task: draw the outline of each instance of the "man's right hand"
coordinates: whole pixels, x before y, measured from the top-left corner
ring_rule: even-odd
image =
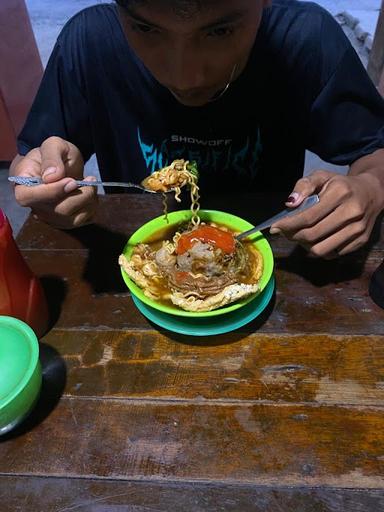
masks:
[[[50,137],[38,148],[33,149],[25,157],[17,156],[11,164],[10,175],[14,176],[39,177],[43,179],[44,184],[30,187],[19,185],[15,185],[15,197],[18,203],[22,206],[31,208],[34,215],[42,221],[62,229],[71,229],[92,222],[97,206],[97,187],[78,187],[73,179],[83,179],[84,165],[83,158],[78,148],[73,144],[58,137]],[[94,181],[96,178],[89,176],[86,181]]]

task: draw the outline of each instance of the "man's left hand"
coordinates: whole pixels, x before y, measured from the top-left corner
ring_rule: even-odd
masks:
[[[315,171],[310,175],[298,181],[286,204],[291,207],[299,206],[305,198],[312,194],[317,193],[320,198],[320,202],[307,210],[280,221],[273,225],[271,229],[272,234],[281,232],[288,238],[299,243],[307,249],[311,255],[330,259],[356,250],[362,246],[368,241],[377,217],[384,207],[384,192],[379,179],[374,175],[367,173],[346,176],[326,171]]]

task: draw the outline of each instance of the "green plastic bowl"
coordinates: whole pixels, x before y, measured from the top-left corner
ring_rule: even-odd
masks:
[[[7,433],[18,425],[31,411],[38,397],[42,382],[42,373],[39,358],[39,346],[37,337],[31,328],[23,322],[12,317],[0,316],[0,435]]]
[[[236,310],[246,305],[265,289],[272,276],[274,263],[272,250],[268,242],[260,231],[249,237],[253,244],[262,253],[264,266],[262,276],[259,282],[259,291],[244,299],[218,309],[206,312],[194,312],[186,311],[176,306],[162,304],[149,298],[144,294],[142,289],[134,283],[121,267],[121,270],[123,278],[127,286],[133,295],[146,304],[162,312],[173,315],[188,317],[211,317],[228,313]],[[168,214],[168,225],[163,215],[152,220],[140,227],[131,237],[128,241],[122,253],[129,259],[135,246],[140,243],[144,243],[152,238],[157,233],[165,229],[187,222],[191,219],[191,210],[174,211]],[[225,225],[235,231],[239,232],[247,230],[253,227],[249,222],[234,215],[220,211],[208,210],[201,210],[199,213],[201,220]]]

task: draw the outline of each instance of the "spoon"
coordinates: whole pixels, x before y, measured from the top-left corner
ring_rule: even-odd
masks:
[[[78,186],[97,186],[101,185],[107,187],[137,188],[146,192],[153,193],[158,193],[158,192],[146,188],[141,185],[129,182],[106,182],[98,180],[99,181],[92,181],[74,180]],[[7,178],[9,181],[18,185],[22,185],[30,187],[36,186],[44,184],[43,179],[37,177],[11,176]],[[175,189],[170,189],[167,193],[172,191]]]
[[[236,240],[241,240],[254,233],[265,229],[269,227],[276,222],[282,219],[299,213],[304,211],[309,208],[318,203],[320,199],[318,195],[311,195],[304,200],[298,207],[286,209],[272,217],[260,224],[249,230],[236,235]]]

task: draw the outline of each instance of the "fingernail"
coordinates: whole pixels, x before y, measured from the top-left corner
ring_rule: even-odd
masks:
[[[43,174],[42,177],[45,178],[50,175],[55,173],[57,170],[58,169],[54,167],[50,167],[46,169]]]
[[[79,188],[78,187],[77,183],[74,181],[70,181],[65,185],[64,190],[67,193],[69,193],[74,191]]]
[[[288,197],[288,198],[286,202],[292,204],[297,202],[300,197],[300,194],[295,192]]]
[[[281,234],[281,230],[278,228],[271,228],[269,232],[270,234],[274,235]]]

